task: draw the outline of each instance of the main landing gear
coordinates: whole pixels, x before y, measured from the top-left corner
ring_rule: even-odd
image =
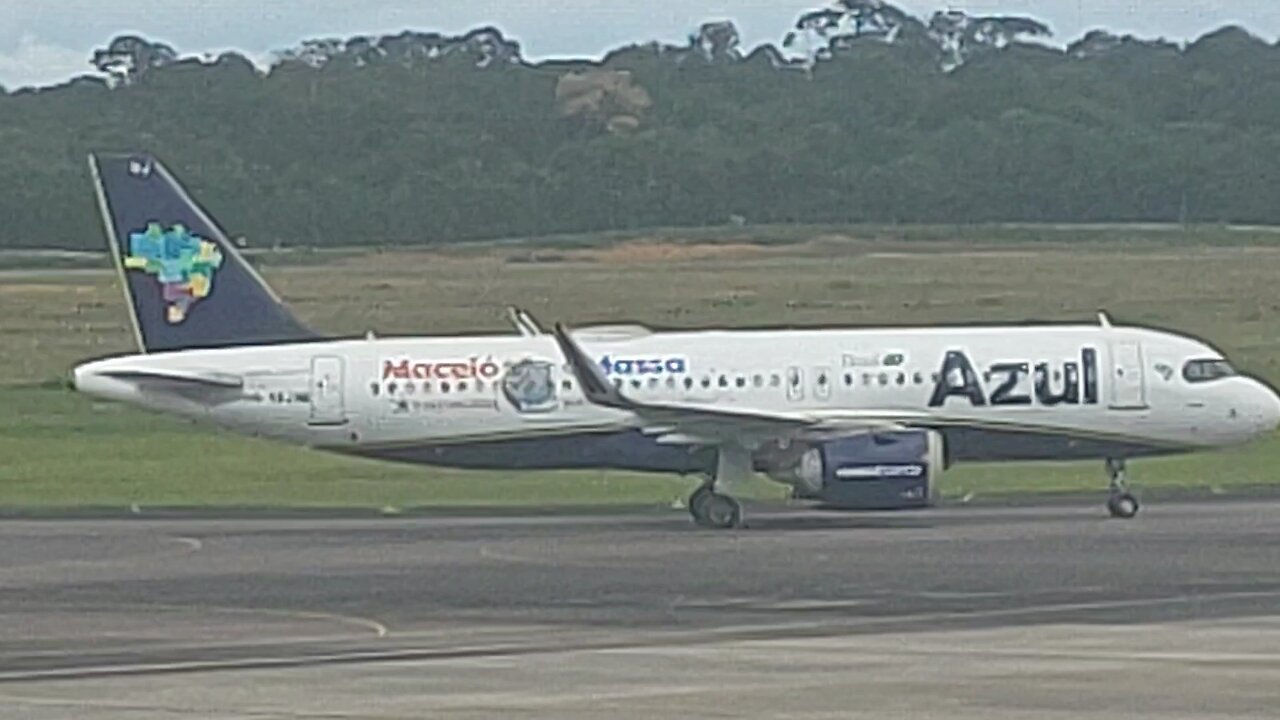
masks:
[[[715,476],[695,491],[688,500],[688,509],[695,522],[702,527],[717,529],[732,529],[745,527],[742,505],[729,494],[732,488],[749,479],[752,472],[752,454],[744,448],[733,446],[719,448]]]
[[[716,493],[714,489],[714,482],[708,482],[697,489],[690,497],[688,503],[689,512],[697,524],[703,527],[718,529],[731,529],[741,527],[743,523],[743,514],[741,504],[732,497]]]
[[[1107,504],[1107,509],[1112,517],[1122,519],[1131,519],[1136,516],[1140,508],[1138,500],[1130,493],[1128,484],[1126,464],[1123,459],[1108,459],[1106,465],[1110,480],[1110,494]]]

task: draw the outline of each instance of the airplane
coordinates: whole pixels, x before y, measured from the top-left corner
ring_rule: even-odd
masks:
[[[1104,312],[1095,323],[822,329],[657,331],[633,324],[546,330],[525,310],[509,309],[515,333],[489,336],[328,338],[310,329],[291,313],[208,213],[161,162],[149,154],[92,155],[89,162],[109,246],[125,294],[140,353],[83,363],[74,369],[74,388],[89,395],[217,424],[235,431],[341,454],[442,467],[516,470],[601,468],[703,475],[705,481],[687,501],[694,522],[718,530],[745,526],[740,488],[758,472],[793,488],[793,496],[836,510],[908,510],[936,504],[938,476],[956,462],[1103,459],[1110,482],[1107,509],[1116,518],[1133,518],[1140,507],[1128,484],[1127,460],[1237,445],[1271,434],[1280,426],[1280,398],[1268,385],[1237,372],[1218,349],[1191,337],[1157,329],[1113,324]]]

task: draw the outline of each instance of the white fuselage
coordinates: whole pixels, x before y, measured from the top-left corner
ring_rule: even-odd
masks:
[[[1081,325],[891,329],[654,332],[629,327],[585,329],[573,334],[625,394],[640,401],[812,415],[856,410],[925,417],[938,426],[1078,437],[1171,451],[1239,444],[1274,430],[1280,420],[1280,399],[1264,384],[1239,375],[1195,383],[1183,375],[1187,362],[1222,357],[1215,349],[1189,338],[1149,329]],[[363,339],[127,356],[89,363],[76,369],[76,388],[90,394],[214,422],[240,432],[345,452],[370,453],[380,448],[449,446],[624,432],[637,426],[632,414],[586,402],[551,336],[511,336]],[[176,383],[142,382],[123,376],[136,371],[238,377],[241,387],[207,390]],[[992,458],[1006,456],[993,446]]]

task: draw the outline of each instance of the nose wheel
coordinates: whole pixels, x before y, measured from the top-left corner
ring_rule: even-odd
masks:
[[[1130,492],[1125,460],[1108,459],[1106,464],[1108,473],[1110,477],[1110,495],[1107,502],[1107,508],[1112,518],[1125,519],[1132,519],[1137,515],[1140,509],[1140,504],[1136,497]]]

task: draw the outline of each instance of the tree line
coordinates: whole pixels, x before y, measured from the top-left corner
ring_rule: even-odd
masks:
[[[399,245],[652,227],[771,223],[1164,222],[1280,224],[1280,49],[1238,27],[1227,27],[1184,45],[1095,31],[1063,47],[1047,45],[1050,29],[1031,18],[941,13],[922,20],[879,0],[843,0],[801,15],[777,44],[745,52],[732,21],[707,22],[680,45],[645,43],[617,49],[600,61],[528,62],[518,43],[491,27],[458,36],[409,32],[392,36],[310,40],[281,53],[267,70],[241,56],[185,57],[171,47],[135,35],[117,38],[89,59],[98,71],[52,89],[0,90],[0,247],[98,248],[102,242],[85,159],[89,151],[143,149],[159,154],[223,222],[254,245]]]

